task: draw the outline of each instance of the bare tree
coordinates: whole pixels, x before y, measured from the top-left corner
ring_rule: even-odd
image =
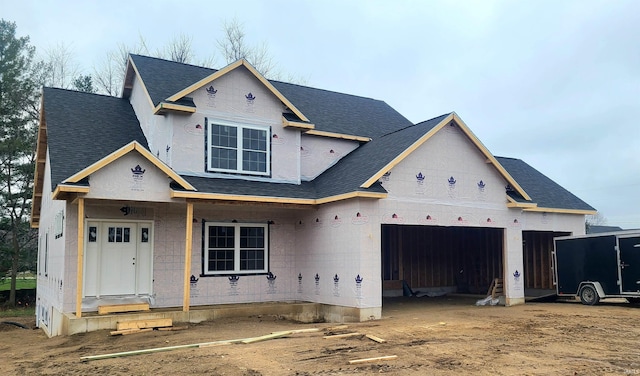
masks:
[[[48,76],[45,85],[49,86],[67,89],[71,87],[74,78],[78,77],[80,74],[79,64],[75,61],[75,55],[71,47],[63,43],[59,43],[55,46],[50,48],[45,51],[46,55],[45,62],[47,65]]]
[[[194,56],[194,52],[192,46],[192,42],[193,38],[184,34],[179,35],[174,37],[164,48],[164,52],[156,54],[158,57],[162,57],[173,61],[182,63],[187,64],[191,64],[193,60]]]
[[[95,84],[95,91],[112,96],[119,96],[124,80],[125,70],[129,54],[142,54],[149,55],[149,49],[147,43],[140,34],[138,43],[132,46],[128,46],[124,44],[120,43],[115,50],[107,52],[106,57],[100,66],[94,67],[94,71],[93,75]]]
[[[252,46],[245,41],[245,33],[242,24],[235,18],[229,22],[225,21],[223,25],[223,38],[217,41],[219,48],[225,59],[228,64],[240,59],[245,59],[255,67],[260,73],[266,77],[276,79],[281,75],[277,68],[277,66],[270,54],[266,42],[262,42],[260,45]]]
[[[591,215],[587,215],[585,218],[585,229],[586,233],[590,233],[590,230],[592,226],[603,226],[607,224],[607,219],[599,212],[595,213],[597,214]]]

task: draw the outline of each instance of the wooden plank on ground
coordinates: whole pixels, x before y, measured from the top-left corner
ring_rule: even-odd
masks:
[[[158,327],[157,330],[162,331],[175,331],[184,330],[188,329],[188,326],[173,326],[169,327]]]
[[[124,335],[135,334],[140,333],[153,331],[153,328],[145,328],[143,329],[128,329],[112,331],[110,333],[112,336],[117,335]]]
[[[383,343],[387,341],[383,339],[373,335],[367,334],[366,337],[374,341],[379,343]]]
[[[356,364],[369,362],[373,362],[381,360],[392,360],[397,358],[397,355],[392,355],[390,356],[383,356],[370,358],[351,360],[350,359],[349,364]]]
[[[159,318],[155,319],[147,319],[118,322],[116,330],[137,329],[149,328],[172,327],[172,318]]]
[[[349,337],[362,335],[360,334],[362,333],[353,332],[355,333],[350,333],[334,335],[324,336],[323,339],[336,339]]]
[[[332,331],[346,329],[348,328],[348,325],[337,325],[339,326],[335,326],[326,328],[327,331]]]
[[[290,331],[280,331],[282,332],[277,332],[257,337],[246,339],[242,341],[241,342],[245,344],[248,344],[267,340],[272,339],[284,337],[293,333]]]
[[[149,311],[149,303],[137,303],[133,304],[122,304],[116,305],[98,306],[98,312],[101,316],[103,314],[116,313],[126,312],[141,311]]]

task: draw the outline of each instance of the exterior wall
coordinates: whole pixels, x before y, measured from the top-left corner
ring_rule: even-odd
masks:
[[[135,112],[143,132],[146,138],[152,153],[166,162],[166,153],[160,154],[160,149],[165,147],[170,140],[168,133],[162,126],[165,117],[153,115],[153,107],[141,81],[139,76],[135,75],[135,79],[133,85],[129,100]]]
[[[316,212],[310,213],[297,222],[295,230],[296,247],[296,291],[299,300],[360,309],[358,320],[381,317],[382,298],[381,294],[382,286],[380,272],[380,226],[375,211],[376,201],[359,199],[339,202],[321,206]]]
[[[245,67],[239,67],[191,94],[198,111],[191,115],[167,114],[164,126],[170,129],[172,142],[159,146],[160,154],[167,153],[167,159],[174,170],[180,173],[204,176],[214,176],[215,174],[206,172],[205,128],[205,117],[209,123],[218,121],[239,124],[269,126],[271,130],[271,181],[300,183],[300,130],[284,128],[282,124],[282,115],[285,106],[256,78]],[[255,99],[246,99],[250,92]],[[215,93],[208,91],[212,87]]]
[[[302,134],[300,148],[301,173],[301,180],[312,180],[359,146],[359,142],[339,139]]]
[[[36,323],[47,332],[55,331],[57,323],[55,317],[54,310],[61,310],[63,306],[63,297],[66,291],[65,243],[68,236],[68,227],[64,227],[68,224],[65,202],[51,199],[51,174],[49,162],[49,154],[47,149],[46,161],[44,175],[43,194],[41,204],[40,222],[38,232],[39,239],[38,246],[37,298],[36,315]],[[62,215],[63,221],[62,234],[56,234],[56,217]]]
[[[192,306],[235,303],[286,301],[296,301],[294,281],[296,274],[296,254],[294,234],[294,222],[299,218],[301,210],[277,210],[267,207],[235,207],[230,205],[216,206],[204,204],[194,207],[194,217],[198,221],[193,223],[193,234],[191,274],[198,280],[191,284],[190,302]],[[269,227],[269,270],[276,279],[268,280],[266,274],[246,275],[239,274],[238,280],[230,280],[229,275],[211,276],[203,276],[204,244],[204,222],[230,222],[234,220],[241,223],[264,223],[273,222]],[[170,305],[182,304],[181,294],[175,300],[166,303]]]

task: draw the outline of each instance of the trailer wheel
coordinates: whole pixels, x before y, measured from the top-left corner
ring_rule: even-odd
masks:
[[[581,289],[579,294],[581,302],[586,305],[594,305],[598,303],[600,298],[594,286],[592,285],[586,285],[581,288]]]

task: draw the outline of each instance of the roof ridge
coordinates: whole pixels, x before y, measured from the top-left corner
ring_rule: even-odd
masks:
[[[294,86],[309,89],[330,93],[344,95],[352,97],[364,99],[387,103],[383,100],[377,99],[369,97],[347,93],[342,92],[333,90],[324,89],[312,86],[303,85],[294,83],[286,82],[278,80],[274,80],[268,79],[271,83],[275,83]]]
[[[55,90],[67,92],[72,93],[91,95],[109,98],[119,99],[123,99],[122,97],[109,95],[106,94],[96,93],[84,91],[72,89],[63,88],[47,86],[43,86],[43,90]]]
[[[212,73],[219,71],[219,69],[207,67],[200,65],[193,64],[189,63],[180,62],[163,58],[159,57],[150,56],[144,55],[139,54],[129,53],[130,56],[136,56],[138,57],[150,59],[162,61],[164,62],[176,64],[188,66],[195,67],[195,68],[211,70],[213,71]]]

